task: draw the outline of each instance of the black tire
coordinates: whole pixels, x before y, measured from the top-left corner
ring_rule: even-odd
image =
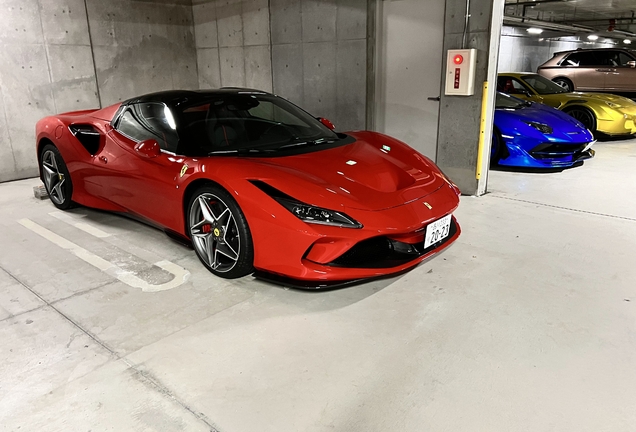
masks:
[[[186,210],[187,231],[198,257],[208,270],[217,276],[228,279],[238,278],[253,273],[254,248],[250,230],[244,214],[234,199],[222,188],[211,184],[203,186],[195,191],[190,198]]]
[[[502,147],[502,139],[497,129],[494,129],[492,136],[492,140],[490,158],[490,167],[496,167],[499,163],[502,157],[503,152]]]
[[[53,144],[47,144],[42,149],[39,156],[40,167],[44,184],[51,201],[58,209],[65,210],[72,208],[75,204],[72,200],[73,187],[70,174],[58,149]]]
[[[561,77],[560,77],[553,79],[553,83],[554,82],[569,92],[573,92],[574,90],[574,86],[572,82],[572,81],[567,78]]]
[[[575,106],[564,109],[563,111],[583,124],[587,129],[594,133],[596,132],[596,118],[593,112],[587,108],[582,106]]]

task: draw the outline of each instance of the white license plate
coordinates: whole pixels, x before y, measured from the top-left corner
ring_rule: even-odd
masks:
[[[433,222],[427,226],[424,244],[425,249],[449,236],[450,231],[451,219],[452,215],[449,215],[437,220]]]

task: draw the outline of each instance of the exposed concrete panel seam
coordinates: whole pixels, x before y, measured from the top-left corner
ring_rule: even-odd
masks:
[[[4,120],[4,124],[7,130],[8,142],[9,146],[11,150],[12,160],[13,158],[14,171],[17,171],[18,168],[11,136],[11,132],[6,111],[6,104],[4,98],[4,94],[0,85],[0,98],[2,101],[2,113]]]
[[[37,0],[38,8],[38,17],[43,38],[44,48],[46,59],[48,71],[49,81],[50,86],[49,90],[51,94],[52,99],[55,112],[58,112],[57,107],[55,95],[53,94],[52,87],[53,83],[52,72],[52,67],[50,59],[49,51],[49,47],[47,41],[42,20],[42,9],[41,0]]]
[[[501,196],[494,193],[488,194],[494,198],[502,199],[536,205],[563,210],[574,212],[587,214],[616,219],[626,220],[636,222],[636,218],[615,215],[589,211],[554,205],[537,202],[533,201]]]
[[[88,13],[88,9],[86,0],[84,0],[85,11],[87,26],[87,31],[88,35],[92,61],[95,80],[96,95],[97,95],[99,107],[101,108],[103,107],[102,102],[101,95],[97,73],[96,63],[91,31],[91,27]]]
[[[118,360],[123,362],[128,367],[134,371],[133,376],[137,376],[139,381],[144,382],[151,385],[157,392],[170,399],[190,413],[197,419],[210,428],[210,432],[220,432],[203,413],[197,412],[183,401],[176,397],[173,392],[158,379],[148,372],[142,370],[135,364],[126,358],[120,355],[97,337],[59,309],[54,306],[53,303],[49,302],[11,272],[0,265],[0,269],[39,299],[46,304],[42,307],[49,307],[86,335],[105,350],[113,357]]]
[[[274,83],[274,70],[273,48],[272,50],[273,45],[272,26],[271,1],[271,0],[268,0],[268,15],[269,37],[269,42],[270,64],[270,68],[271,74],[270,72],[271,89],[273,94],[275,94]]]
[[[197,46],[196,29],[196,24],[194,16],[194,5],[191,1],[190,8],[191,15],[192,21],[192,33],[194,42],[196,59],[195,67],[196,71],[197,81],[197,87],[201,90],[201,86],[199,74],[199,68],[198,51],[199,47]],[[218,44],[218,37],[217,39],[217,46]]]
[[[219,38],[218,12],[218,8],[216,2],[214,6],[215,10],[216,29],[217,51],[217,59],[218,59],[217,63],[218,67],[219,87],[222,87],[222,83],[221,60],[221,46]],[[195,40],[195,46],[196,44],[196,38]]]

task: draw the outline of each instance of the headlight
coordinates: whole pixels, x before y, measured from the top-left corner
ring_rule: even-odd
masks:
[[[273,198],[297,217],[307,223],[352,228],[362,228],[362,224],[361,224],[345,214],[331,210],[326,209],[309,205],[290,199],[278,197]]]
[[[528,125],[545,134],[550,134],[554,131],[553,130],[549,125],[541,123],[529,121],[530,122],[526,122]]]
[[[612,102],[606,101],[605,100],[606,106],[607,104],[610,108],[615,109],[621,108],[621,105]]]

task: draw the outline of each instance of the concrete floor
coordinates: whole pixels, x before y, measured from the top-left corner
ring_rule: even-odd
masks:
[[[465,233],[450,250],[401,277],[335,291],[318,293],[289,290],[246,278],[234,281],[217,280],[201,267],[193,252],[173,242],[158,231],[124,218],[82,208],[60,215],[48,201],[34,200],[31,190],[37,180],[0,184],[0,430],[5,431],[327,431],[509,431],[633,431],[636,423],[636,200],[636,140],[597,144],[597,157],[579,168],[551,174],[491,172],[491,194],[481,198],[464,197],[457,215]],[[167,268],[189,271],[171,286],[171,275],[151,263],[171,261]],[[147,284],[133,287],[124,275],[135,275]],[[115,265],[104,271],[97,268],[106,261]]]

